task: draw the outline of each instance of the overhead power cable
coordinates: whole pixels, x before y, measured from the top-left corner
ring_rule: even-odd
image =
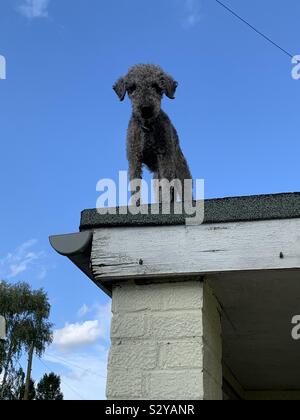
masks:
[[[92,369],[87,369],[80,366],[72,362],[70,362],[63,358],[59,356],[55,355],[56,356],[51,355],[51,358],[55,360],[60,364],[64,364],[69,367],[71,368],[75,368],[74,367],[81,370],[86,373],[89,374],[96,376],[96,377],[106,379],[106,377],[91,370]]]
[[[216,2],[235,17],[241,21],[249,27],[254,31],[260,36],[262,37],[274,46],[276,47],[291,58],[295,57],[294,56],[294,55],[289,52],[285,49],[275,42],[269,37],[262,32],[260,31],[246,20],[239,15],[228,6],[223,3],[219,0],[215,0]]]
[[[80,400],[85,400],[85,398],[81,395],[72,387],[64,380],[61,378],[60,378],[62,383],[71,390],[73,394],[78,395],[76,396],[80,398]],[[50,372],[53,371],[48,367],[50,366],[47,366],[45,362],[44,362],[39,358],[37,358],[44,367]]]

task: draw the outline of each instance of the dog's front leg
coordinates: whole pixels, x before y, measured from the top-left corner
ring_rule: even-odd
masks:
[[[142,179],[142,165],[139,160],[137,161],[129,161],[129,176],[130,182],[137,181]]]
[[[141,203],[141,195],[142,173],[142,165],[140,165],[140,161],[136,161],[138,162],[130,162],[129,169],[130,186],[131,200],[131,204],[140,207]]]
[[[158,161],[160,178],[159,183],[159,201],[168,203],[169,202],[175,202],[175,180],[176,176],[175,165],[167,154],[163,154],[159,156]]]
[[[139,132],[135,121],[132,119],[129,124],[127,142],[127,154],[129,166],[130,191],[132,196],[132,200],[135,205],[140,206],[141,200],[141,191],[142,169],[142,162],[143,150]]]

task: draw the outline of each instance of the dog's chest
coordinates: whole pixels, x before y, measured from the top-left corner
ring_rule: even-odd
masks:
[[[142,134],[143,154],[143,163],[153,172],[157,170],[157,166],[158,158],[159,154],[161,154],[161,147],[159,139],[156,134],[155,132],[151,132],[147,133],[143,132]]]

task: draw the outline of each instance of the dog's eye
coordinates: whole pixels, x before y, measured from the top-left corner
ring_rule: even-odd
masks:
[[[157,93],[161,95],[163,93],[163,89],[156,83],[153,83],[152,86],[156,91]]]
[[[137,87],[135,84],[133,84],[129,86],[128,89],[128,93],[131,94],[135,92]]]

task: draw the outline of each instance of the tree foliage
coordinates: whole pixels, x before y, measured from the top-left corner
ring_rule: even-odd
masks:
[[[36,398],[36,392],[35,383],[31,378],[30,380],[29,387],[28,400],[35,400]],[[19,387],[18,398],[16,399],[21,400],[22,400],[25,392],[25,384],[24,382],[20,388]]]
[[[60,388],[61,382],[60,377],[54,374],[55,373],[50,373],[49,375],[45,374],[44,376],[38,384],[37,386],[36,393],[36,399],[39,400],[63,400],[63,395]]]
[[[21,367],[19,370],[14,370],[13,368],[7,378],[6,383],[1,390],[2,399],[5,400],[20,400],[22,390],[24,386],[25,373]]]
[[[15,367],[24,349],[27,353],[33,348],[36,355],[40,358],[48,345],[52,343],[52,324],[48,321],[50,313],[50,306],[46,293],[42,290],[33,291],[29,285],[25,283],[21,283],[12,285],[4,281],[0,283],[0,313],[6,319],[7,337],[6,342],[1,342],[0,349],[0,373],[3,377],[0,389],[0,399],[6,399],[10,392],[9,389],[12,387],[15,380],[16,371]],[[27,385],[30,392],[30,382],[28,377]]]

